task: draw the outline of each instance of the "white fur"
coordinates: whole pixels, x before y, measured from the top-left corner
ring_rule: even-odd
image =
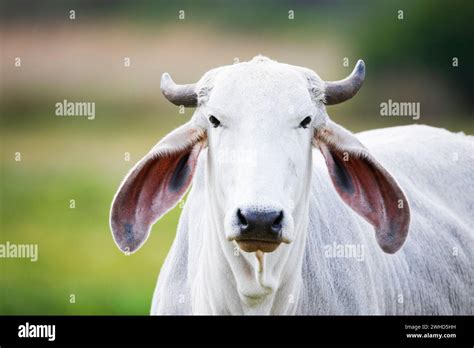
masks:
[[[313,118],[312,127],[319,128],[328,121],[322,99],[308,92],[308,82],[320,81],[315,73],[310,80],[296,68],[257,56],[253,61],[213,70],[200,80],[200,102],[192,121],[207,131],[208,147],[201,152],[192,187],[180,220],[176,238],[160,273],[151,310],[152,314],[473,314],[472,253],[474,238],[472,232],[474,214],[472,172],[474,161],[472,137],[424,126],[411,126],[382,129],[361,133],[356,136],[374,157],[395,177],[407,195],[411,208],[411,225],[407,241],[400,251],[393,255],[385,254],[376,244],[373,227],[346,206],[333,187],[323,158],[318,149],[311,147],[313,129],[298,129],[299,122],[310,114]],[[279,207],[285,211],[284,236],[289,242],[280,246],[275,252],[265,254],[262,266],[254,253],[241,252],[230,239],[235,233],[232,218],[237,206],[251,204],[263,207]],[[325,257],[325,246],[335,243],[364,245],[364,260]],[[239,151],[245,156],[254,151],[257,157],[249,163],[226,160],[225,154],[232,150]],[[221,120],[223,127],[211,128],[207,119],[210,113]]]

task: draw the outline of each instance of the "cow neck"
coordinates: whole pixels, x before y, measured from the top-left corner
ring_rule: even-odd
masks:
[[[300,223],[295,227],[298,238],[290,245],[283,248],[279,253],[275,252],[270,254],[245,253],[240,251],[235,244],[227,241],[223,233],[223,214],[219,208],[218,199],[212,195],[213,190],[207,190],[205,225],[203,225],[203,246],[200,253],[196,287],[204,287],[199,290],[194,288],[195,307],[192,312],[203,314],[293,314],[297,311],[302,286],[301,271],[307,233],[308,219],[308,201],[306,196],[302,202],[306,207],[295,207],[302,209],[304,218],[299,219]]]

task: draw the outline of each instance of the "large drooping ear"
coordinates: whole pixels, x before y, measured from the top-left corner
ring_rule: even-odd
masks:
[[[115,242],[122,251],[131,253],[137,250],[146,240],[152,225],[162,216],[174,207],[186,192],[191,182],[199,154],[206,141],[204,130],[195,126],[189,122],[169,134],[161,141],[141,160],[135,166],[128,174],[122,183],[116,194],[112,204],[110,216],[110,225]]]
[[[374,226],[377,242],[384,252],[392,254],[399,250],[407,236],[410,220],[410,210],[408,202],[404,193],[394,178],[368,151],[355,136],[345,129],[329,120],[326,125],[315,131],[315,145],[319,147],[325,159],[331,179],[338,193],[345,203]]]

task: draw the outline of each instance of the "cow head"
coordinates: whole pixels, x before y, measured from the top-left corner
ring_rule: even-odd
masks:
[[[307,207],[312,167],[312,150],[314,146],[322,152],[337,193],[347,205],[373,225],[377,242],[386,253],[394,253],[402,246],[407,234],[409,222],[409,210],[405,195],[394,179],[350,132],[330,120],[326,112],[326,106],[343,102],[354,96],[361,86],[365,75],[365,64],[360,60],[351,75],[342,81],[326,82],[311,70],[279,63],[264,57],[256,57],[252,61],[218,68],[207,72],[197,84],[176,85],[168,74],[162,76],[162,91],[168,100],[177,105],[197,107],[191,120],[165,137],[129,173],[116,194],[111,211],[111,228],[116,242],[123,251],[134,252],[146,239],[153,224],[182,198],[191,183],[195,167],[201,150],[207,147],[206,176],[207,188],[220,239],[238,246],[243,252],[272,253],[290,247],[307,221]]]

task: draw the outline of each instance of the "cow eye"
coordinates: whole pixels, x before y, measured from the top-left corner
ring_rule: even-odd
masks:
[[[221,124],[221,122],[215,117],[211,115],[209,118],[209,120],[214,128],[216,128],[220,126]]]
[[[300,126],[302,128],[307,128],[311,121],[311,117],[309,116],[307,117],[301,121]]]

